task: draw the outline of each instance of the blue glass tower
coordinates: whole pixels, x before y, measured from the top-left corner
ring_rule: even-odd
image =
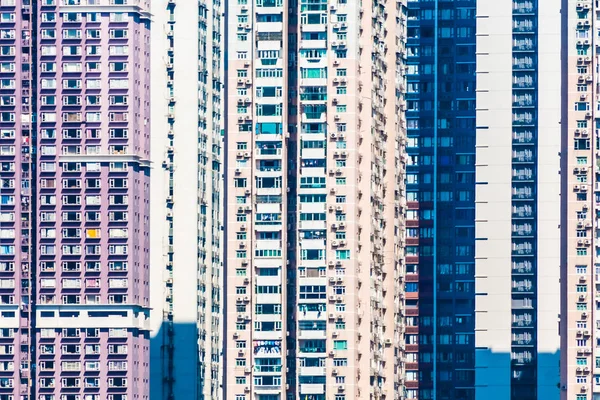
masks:
[[[407,276],[406,280],[407,364],[407,399],[474,399],[474,339],[475,165],[475,22],[476,0],[432,1],[419,0],[408,2],[407,73],[407,107],[406,114],[408,135],[407,200]]]

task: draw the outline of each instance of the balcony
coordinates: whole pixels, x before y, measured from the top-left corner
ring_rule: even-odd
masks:
[[[302,395],[317,394],[324,394],[325,392],[325,385],[323,384],[300,384],[300,393],[302,398],[304,396]]]

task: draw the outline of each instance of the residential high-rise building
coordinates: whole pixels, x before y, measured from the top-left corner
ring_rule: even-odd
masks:
[[[349,2],[343,0],[286,2],[279,0],[229,1],[227,5],[227,53],[225,150],[226,192],[225,367],[224,399],[246,400],[402,398],[403,394],[403,325],[405,124],[404,119],[406,8],[405,1]]]
[[[149,135],[150,1],[13,0],[0,0],[0,7],[0,217],[0,399],[45,400],[103,400],[148,399],[149,229]]]
[[[600,202],[598,170],[599,144],[598,84],[600,77],[598,70],[598,13],[600,9],[597,1],[562,1],[562,101],[563,107],[561,119],[562,142],[561,153],[561,250],[561,293],[560,330],[561,338],[560,377],[561,399],[575,399],[579,400],[596,399],[600,398],[600,351],[598,345],[599,314],[600,272],[598,231],[600,223],[598,206]]]
[[[574,183],[577,178],[560,166],[559,156],[568,152],[561,148],[561,14],[565,12],[560,0],[514,0],[510,1],[477,1],[477,77],[476,244],[476,315],[475,334],[476,356],[476,399],[500,398],[516,400],[559,399],[559,342],[560,228],[569,225],[575,239],[577,222],[574,209],[568,221],[561,221],[560,196],[571,199],[568,205],[583,207],[586,201],[576,202],[574,189],[560,189],[560,171]],[[592,239],[591,230],[582,229],[581,244],[576,251],[592,252],[592,248],[584,241]],[[579,192],[591,201],[592,196],[583,189]],[[573,259],[571,267],[574,281],[576,267]],[[585,122],[586,111],[576,114]],[[591,164],[593,153],[588,152],[588,159]],[[566,368],[566,363],[560,362],[560,369]],[[573,384],[568,390],[575,390],[577,386]],[[567,127],[563,118],[562,127]]]
[[[407,58],[407,152],[408,156],[406,182],[407,197],[406,272],[406,394],[408,399],[474,399],[475,339],[474,335],[475,317],[475,115],[476,0],[458,1],[408,1]]]
[[[221,399],[222,356],[221,321],[223,312],[222,287],[222,233],[223,181],[221,168],[222,160],[222,67],[221,3],[217,1],[191,1],[152,0],[153,23],[152,36],[153,57],[152,74],[152,148],[151,261],[152,265],[151,280],[151,400],[194,399]]]

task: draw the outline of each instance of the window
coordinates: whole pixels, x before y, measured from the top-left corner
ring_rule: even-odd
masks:
[[[350,250],[336,250],[336,260],[349,260],[350,258]]]
[[[334,340],[333,346],[334,350],[347,350],[347,341],[345,340]]]

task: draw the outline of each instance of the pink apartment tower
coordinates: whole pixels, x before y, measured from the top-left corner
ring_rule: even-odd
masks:
[[[150,0],[0,0],[0,384],[0,400],[148,400],[149,228],[149,82]]]

